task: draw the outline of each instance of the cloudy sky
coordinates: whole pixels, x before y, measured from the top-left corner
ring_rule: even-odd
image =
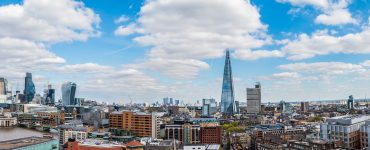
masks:
[[[49,82],[57,89],[57,97],[60,97],[60,85],[65,81],[77,82],[78,88],[77,96],[102,101],[124,103],[131,102],[153,102],[169,96],[189,102],[212,97],[219,101],[221,94],[221,82],[223,71],[225,49],[231,49],[236,99],[242,101],[246,99],[245,88],[253,86],[258,80],[262,84],[263,102],[274,102],[282,100],[298,101],[347,98],[351,93],[356,98],[370,97],[370,2],[366,0],[249,0],[106,0],[102,1],[92,0],[0,0],[0,75],[8,79],[13,90],[23,90],[25,72],[32,72],[37,90],[40,94]]]

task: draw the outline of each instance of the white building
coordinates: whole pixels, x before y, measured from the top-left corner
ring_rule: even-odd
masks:
[[[320,127],[320,138],[326,140],[338,140],[342,141],[347,149],[355,149],[360,148],[361,142],[360,127],[361,129],[364,124],[365,126],[365,121],[370,120],[370,116],[368,115],[345,115],[347,116],[342,116],[330,118],[327,119],[326,122],[321,124]]]

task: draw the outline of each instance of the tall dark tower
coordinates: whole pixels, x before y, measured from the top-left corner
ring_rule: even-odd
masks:
[[[353,109],[354,108],[353,105],[354,100],[352,99],[354,99],[352,95],[350,95],[348,100],[347,103],[347,108],[349,109]]]
[[[229,116],[233,115],[235,111],[234,96],[233,82],[232,75],[232,71],[229,53],[229,50],[226,50],[226,56],[224,69],[223,80],[222,88],[221,103],[221,113],[224,115]]]
[[[32,74],[30,73],[26,73],[25,82],[24,97],[24,102],[27,103],[31,102],[33,99],[35,95],[35,86],[32,80]]]

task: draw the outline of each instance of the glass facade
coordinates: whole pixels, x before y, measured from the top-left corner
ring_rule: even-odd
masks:
[[[232,70],[230,61],[229,50],[227,50],[226,53],[225,65],[224,69],[223,80],[222,88],[221,103],[221,113],[224,115],[233,115],[235,111],[234,96],[233,82],[232,75]]]
[[[26,73],[25,82],[24,97],[24,102],[27,103],[32,101],[35,95],[35,86],[32,80],[32,74],[30,73]]]
[[[70,82],[64,82],[66,83],[62,84],[62,102],[64,106],[71,105],[76,105],[75,103],[75,99],[76,87],[77,87],[76,83]]]

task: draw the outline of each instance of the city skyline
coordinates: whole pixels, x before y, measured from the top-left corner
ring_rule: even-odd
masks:
[[[198,1],[194,0],[175,0],[171,1],[155,0],[148,1],[136,0],[118,1],[108,0],[103,2],[97,1],[76,1],[72,0],[54,1],[22,0],[5,0],[0,3],[0,16],[0,57],[3,61],[0,71],[0,76],[8,80],[8,86],[13,90],[23,91],[26,72],[30,72],[38,94],[42,94],[47,85],[52,84],[55,89],[55,100],[61,98],[61,86],[66,80],[78,84],[77,96],[100,101],[127,103],[133,99],[139,102],[159,101],[164,97],[171,97],[189,102],[195,102],[204,98],[214,98],[220,103],[225,49],[229,49],[233,65],[235,101],[246,102],[246,88],[253,86],[255,82],[260,82],[263,86],[262,102],[299,101],[330,99],[347,99],[349,94],[359,99],[369,97],[370,52],[368,39],[370,35],[369,1],[340,0],[336,1],[324,0],[319,2],[311,0],[304,1],[280,0],[265,2],[254,0],[237,0],[230,2],[215,0]]]

